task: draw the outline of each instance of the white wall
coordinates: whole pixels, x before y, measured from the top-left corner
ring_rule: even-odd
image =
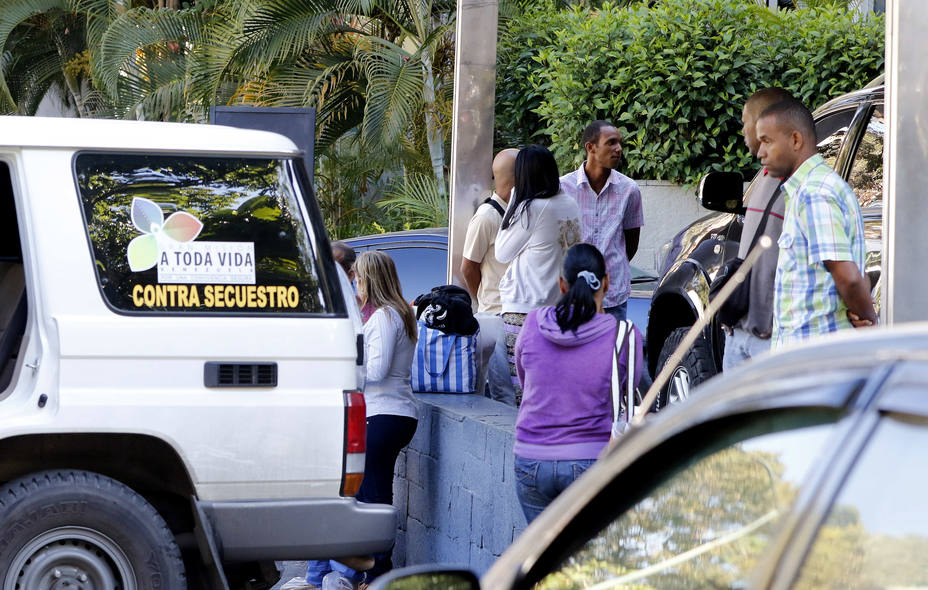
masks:
[[[641,180],[637,181],[641,190],[644,215],[644,227],[642,227],[638,252],[632,261],[634,265],[642,269],[656,273],[657,256],[661,246],[687,225],[696,220],[712,212],[700,206],[697,199],[695,187],[683,187],[666,181]]]

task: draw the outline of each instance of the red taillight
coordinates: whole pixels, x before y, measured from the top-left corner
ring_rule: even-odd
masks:
[[[341,496],[354,496],[360,487],[363,476],[366,446],[366,408],[363,393],[356,391],[345,391],[345,436],[343,470]]]
[[[364,453],[366,450],[366,407],[363,395],[360,391],[350,391],[345,393],[346,405],[346,432],[345,449],[346,453]]]

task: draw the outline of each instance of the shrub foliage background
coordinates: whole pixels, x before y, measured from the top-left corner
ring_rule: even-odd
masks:
[[[774,13],[745,0],[665,0],[648,9],[646,2],[629,8],[604,2],[597,10],[579,6],[561,9],[555,0],[527,4],[524,16],[509,22],[499,41],[496,115],[497,147],[537,142],[550,145],[564,173],[584,159],[580,136],[586,124],[595,119],[613,120],[624,132],[625,173],[634,178],[693,183],[709,168],[750,172],[756,165],[742,142],[740,114],[744,99],[759,88],[775,85],[786,87],[813,109],[832,97],[861,87],[883,72],[885,22],[880,14],[863,19],[845,7],[830,6]]]

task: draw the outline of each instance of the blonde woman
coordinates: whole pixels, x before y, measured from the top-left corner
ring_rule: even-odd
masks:
[[[417,405],[410,386],[411,369],[417,337],[417,325],[412,307],[404,300],[393,261],[387,254],[379,251],[368,251],[359,255],[355,263],[358,293],[361,306],[373,310],[364,326],[366,382],[364,393],[367,413],[367,434],[364,478],[357,496],[360,502],[389,504],[393,503],[393,476],[398,455],[411,441],[417,426]],[[322,578],[334,569],[354,584],[363,581],[369,582],[392,568],[392,550],[374,556],[375,566],[366,572],[357,572],[336,561],[310,561],[304,585],[294,584],[293,589],[321,587]]]
[[[412,307],[404,300],[394,263],[388,255],[379,251],[367,251],[359,256],[355,265],[357,276],[359,297],[363,306],[370,306],[375,310],[364,326],[366,380],[365,397],[367,412],[367,439],[365,475],[357,497],[361,502],[393,504],[393,476],[398,453],[411,442],[417,426],[417,403],[413,397],[410,384],[411,368],[417,340],[417,325]],[[392,568],[391,553],[376,556],[375,567],[368,572],[368,581]]]

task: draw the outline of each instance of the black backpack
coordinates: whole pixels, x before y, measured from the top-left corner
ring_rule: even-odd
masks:
[[[439,330],[444,333],[469,336],[477,332],[479,325],[473,314],[470,294],[463,288],[453,285],[444,285],[433,288],[429,293],[419,295],[413,302],[417,309],[416,315],[418,320],[423,321],[427,327]]]

